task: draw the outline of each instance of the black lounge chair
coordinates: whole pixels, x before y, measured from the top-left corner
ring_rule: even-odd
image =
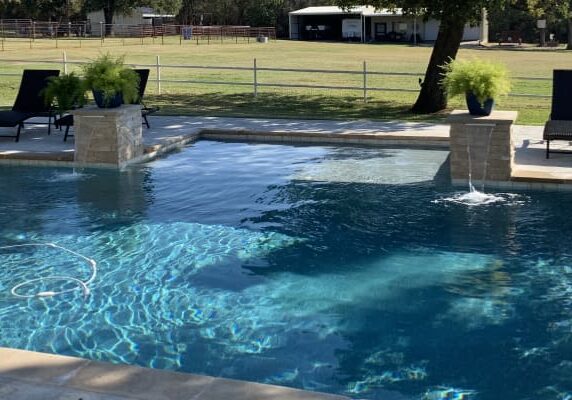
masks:
[[[41,93],[44,89],[48,82],[47,78],[54,76],[59,76],[60,70],[24,70],[18,94],[11,111],[0,111],[0,127],[17,127],[17,131],[15,135],[0,135],[0,137],[14,137],[18,143],[21,131],[24,126],[24,121],[33,117],[44,116],[48,116],[48,134],[50,134],[53,114],[50,106],[46,105]]]
[[[68,136],[75,136],[69,134],[70,127],[74,125],[73,115],[71,114],[66,114],[55,120],[54,124],[57,128],[66,127],[64,137],[64,141],[67,141]]]
[[[140,104],[142,107],[142,117],[145,124],[150,129],[150,125],[148,121],[147,116],[159,110],[159,107],[148,107],[143,101],[145,91],[149,76],[150,70],[148,69],[135,69],[134,71],[138,74],[140,79],[139,86],[139,91],[138,98],[135,104]],[[74,123],[73,119],[73,115],[67,114],[55,121],[56,127],[66,127],[64,138],[66,142],[68,137],[73,135],[69,134],[69,129]]]
[[[550,119],[546,124],[544,129],[543,138],[546,142],[546,158],[549,159],[550,149],[550,140],[561,140],[572,141],[572,70],[553,70],[553,84],[552,105]],[[563,152],[561,151],[556,151],[552,150],[552,152]]]
[[[139,86],[139,98],[136,104],[142,104],[142,117],[147,127],[150,128],[150,125],[148,121],[147,116],[148,116],[158,111],[160,109],[157,107],[149,107],[144,103],[143,99],[145,92],[146,86],[148,81],[150,70],[148,69],[135,69],[135,72],[138,73],[140,79]]]

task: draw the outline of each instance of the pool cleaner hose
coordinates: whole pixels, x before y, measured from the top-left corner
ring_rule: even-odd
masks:
[[[71,276],[63,275],[57,275],[42,277],[25,281],[13,287],[10,292],[15,297],[23,299],[50,297],[64,294],[78,290],[82,290],[84,296],[88,296],[90,293],[89,285],[95,280],[97,273],[97,262],[93,259],[87,257],[71,250],[53,243],[40,243],[36,244],[25,244],[6,246],[0,247],[0,250],[28,247],[50,247],[61,250],[77,257],[83,260],[90,266],[91,274],[88,280],[84,281]],[[57,291],[45,291],[29,294],[22,294],[20,289],[38,282],[43,282],[46,281],[66,281],[75,283],[78,287]]]

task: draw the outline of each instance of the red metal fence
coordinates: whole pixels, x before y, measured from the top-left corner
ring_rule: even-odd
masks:
[[[134,25],[94,23],[87,21],[72,23],[66,23],[39,21],[35,21],[27,19],[0,20],[0,39],[5,40],[12,38],[27,39],[54,39],[63,38],[70,39],[79,38],[104,40],[108,38],[153,38],[178,36],[180,40],[193,40],[211,42],[223,41],[231,39],[237,42],[241,39],[245,41],[262,36],[272,39],[276,39],[276,29],[272,27],[226,26],[200,26],[167,24],[163,25],[141,24]]]

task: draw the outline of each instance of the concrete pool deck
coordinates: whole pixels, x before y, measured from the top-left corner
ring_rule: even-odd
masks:
[[[0,398],[14,400],[195,400],[348,400],[347,397],[305,391],[291,388],[197,375],[91,361],[85,359],[5,348],[0,348]]]
[[[199,139],[199,138],[272,142],[334,144],[352,144],[392,146],[449,148],[449,125],[425,123],[380,121],[344,121],[206,117],[156,116],[151,118],[152,129],[144,129],[145,161]],[[514,126],[515,161],[511,180],[503,186],[526,189],[533,187],[551,189],[572,189],[572,155],[555,153],[547,160],[545,156],[541,126],[518,126]],[[32,124],[26,126],[18,144],[11,138],[0,138],[0,164],[33,165],[73,165],[73,137],[63,143],[63,133],[57,130],[48,137],[45,125]],[[557,141],[550,146],[555,150],[572,150],[572,146],[569,142]],[[0,133],[9,134],[11,128],[0,128]]]

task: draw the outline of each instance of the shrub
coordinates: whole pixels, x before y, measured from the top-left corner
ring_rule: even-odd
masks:
[[[122,93],[123,99],[125,103],[131,103],[138,100],[139,77],[137,73],[131,69],[124,66],[124,57],[115,58],[108,54],[104,54],[83,67],[84,79],[86,89],[96,91],[102,92],[104,100],[107,104],[117,93]]]
[[[87,99],[86,100],[85,92],[82,80],[72,72],[72,73],[48,78],[48,83],[42,94],[47,105],[54,105],[54,108],[62,113],[69,110],[79,107],[85,104]]]
[[[449,97],[454,97],[460,95],[464,95],[469,92],[473,93],[481,103],[490,98],[496,100],[500,96],[510,93],[511,85],[507,68],[502,64],[476,59],[469,61],[461,61],[453,60],[442,66],[444,76],[441,82]]]

